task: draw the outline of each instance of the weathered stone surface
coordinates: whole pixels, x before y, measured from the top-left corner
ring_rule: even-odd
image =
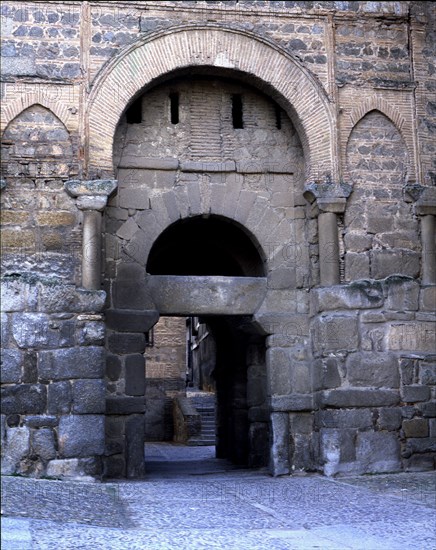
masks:
[[[139,332],[144,333],[148,331],[156,324],[159,319],[159,312],[155,310],[148,310],[144,311],[132,310],[107,310],[105,315],[107,324],[108,327],[119,332]]]
[[[431,322],[421,322],[399,323],[392,323],[388,328],[388,341],[389,349],[394,350],[407,350],[415,352],[428,352],[433,353],[436,348],[436,333],[435,324]]]
[[[271,410],[275,412],[294,411],[313,410],[315,405],[314,395],[302,394],[298,394],[296,393],[288,396],[281,395],[279,396],[272,396],[270,404]]]
[[[384,408],[380,409],[379,414],[378,423],[381,429],[391,431],[397,430],[401,427],[402,417],[402,413],[401,408],[397,407],[391,408]]]
[[[357,317],[353,315],[343,315],[331,314],[329,315],[322,315],[315,319],[313,326],[313,333],[315,349],[325,353],[326,352],[344,350],[353,351],[358,348],[359,336]]]
[[[405,438],[410,438],[429,437],[429,424],[427,419],[421,418],[413,418],[415,419],[405,420],[402,423],[402,427],[404,434]]]
[[[285,475],[290,473],[289,440],[289,415],[286,413],[271,413],[271,432],[272,440],[270,450],[270,470],[273,476]]]
[[[38,296],[38,291],[35,285],[27,282],[25,278],[5,277],[1,279],[1,303],[2,311],[6,312],[13,311],[35,311],[37,306]]]
[[[25,419],[25,424],[30,428],[50,428],[54,427],[58,425],[58,419],[56,416],[42,415],[36,416],[27,416]]]
[[[108,341],[109,349],[112,353],[117,354],[140,353],[144,351],[145,347],[145,338],[144,334],[136,333],[113,333],[109,335]]]
[[[24,360],[24,355],[22,351],[13,349],[1,349],[1,380],[2,384],[19,383],[22,375],[22,368]]]
[[[333,357],[327,357],[329,358],[318,359],[313,362],[313,381],[312,386],[314,391],[321,389],[326,389],[338,387],[342,384],[342,379],[339,371],[339,367],[341,362],[339,358]]]
[[[320,428],[356,428],[361,429],[370,428],[372,425],[372,417],[371,412],[368,408],[364,410],[325,410],[317,411],[315,415],[315,424]]]
[[[144,397],[116,397],[112,398],[106,398],[106,413],[109,414],[125,415],[137,413],[143,413],[145,410],[145,402]]]
[[[395,405],[399,402],[399,393],[392,390],[356,389],[338,389],[336,390],[329,390],[322,392],[321,401],[325,406],[339,408],[356,407],[375,407]]]
[[[423,453],[427,452],[436,453],[436,438],[424,437],[426,438],[408,438],[405,449],[403,455],[414,453]]]
[[[61,382],[52,382],[48,387],[48,407],[47,409],[49,414],[65,414],[70,412],[71,408],[72,400],[72,396],[71,385],[69,381],[63,381]]]
[[[49,428],[43,428],[32,431],[34,432],[31,435],[31,444],[32,452],[45,461],[55,458],[56,456],[55,439],[53,430]]]
[[[436,285],[434,286],[422,287],[420,293],[420,310],[434,312],[436,309]]]
[[[324,288],[314,289],[311,294],[313,301],[315,312],[342,309],[357,309],[378,308],[383,305],[383,295],[382,286],[379,282],[375,282],[362,280],[363,281],[357,281],[346,286],[337,286]]]
[[[102,380],[77,380],[72,382],[72,414],[96,414],[105,412],[105,382]]]
[[[120,358],[115,355],[108,354],[106,361],[106,374],[110,381],[114,381],[118,380],[120,376],[121,372],[121,363]]]
[[[102,455],[104,452],[104,415],[70,415],[61,417],[59,424],[58,438],[59,444],[59,453],[62,458],[73,458],[88,457],[94,455]]]
[[[321,458],[324,465],[324,475],[331,476],[342,472],[346,473],[360,471],[359,465],[356,465],[356,454],[355,445],[356,429],[349,429],[323,428],[319,431],[321,435],[320,440]]]
[[[138,478],[144,476],[145,472],[144,449],[144,415],[133,415],[126,420],[126,474],[128,478]]]
[[[30,433],[28,427],[16,427],[12,428],[6,428],[5,437],[2,442],[2,450],[1,467],[2,475],[11,475],[19,472],[19,462],[28,455],[30,448]]]
[[[131,189],[129,188],[122,188],[119,192],[119,204],[121,208],[143,210],[150,207],[150,202],[148,189],[145,187]],[[131,217],[117,232],[118,236],[124,239],[130,239],[138,229],[138,227]]]
[[[90,347],[75,348],[45,351],[38,352],[38,371],[40,379],[47,380],[63,380],[75,378],[103,378],[105,369],[105,350],[100,347],[88,346]]]
[[[156,307],[161,314],[184,315],[224,314],[230,311],[235,315],[252,314],[258,309],[266,293],[266,279],[259,277],[227,277],[215,276],[211,277],[199,276],[155,276],[148,277],[148,285]]]
[[[39,414],[45,412],[47,405],[47,390],[45,385],[37,384],[20,384],[22,385],[6,386],[1,389],[1,410],[3,414]]]
[[[103,179],[99,180],[68,180],[64,186],[68,194],[73,197],[88,196],[109,196],[116,189],[118,184],[117,180],[105,180]]]
[[[12,316],[12,330],[13,336],[17,344],[21,348],[34,348],[38,349],[50,348],[54,348],[74,345],[74,323],[67,321],[58,321],[60,322],[51,321],[47,314],[43,313],[14,313]]]
[[[347,372],[347,378],[351,386],[399,388],[399,372],[398,361],[395,355],[391,353],[381,352],[357,352],[348,355],[345,364]]]
[[[126,395],[135,396],[141,396],[145,394],[145,361],[144,356],[140,354],[137,354],[126,357],[125,362],[125,391]]]
[[[103,345],[105,336],[105,326],[104,322],[100,321],[88,321],[80,324],[80,327],[77,332],[76,337],[76,341],[78,345],[88,345],[92,346],[99,345]]]
[[[419,253],[403,250],[399,251],[389,250],[373,250],[371,254],[372,255],[371,272],[371,276],[376,279],[382,279],[397,274],[404,275],[415,278],[419,276],[420,264],[419,259]]]
[[[362,471],[369,473],[374,472],[392,472],[401,470],[400,453],[400,443],[397,434],[390,432],[361,432],[357,434],[356,445],[356,460],[360,462],[362,466]]]
[[[401,396],[403,401],[408,402],[417,402],[428,401],[430,398],[430,389],[428,386],[414,385],[407,385],[402,387],[401,392]]]
[[[205,162],[185,161],[181,163],[181,170],[184,172],[230,172],[236,170],[236,165],[234,161],[218,162]]]
[[[86,313],[99,312],[103,309],[106,297],[106,293],[102,290],[86,290],[69,285],[59,284],[39,284],[39,297],[38,310],[44,312],[69,312]]]
[[[436,385],[436,364],[423,363],[419,367],[419,381],[424,385]]]
[[[83,478],[83,472],[80,467],[79,463],[80,463],[79,459],[75,458],[70,458],[68,459],[64,459],[50,460],[47,466],[47,476],[51,478],[62,479],[74,479]]]
[[[418,310],[419,283],[416,281],[404,278],[396,277],[390,277],[384,281],[384,286],[387,291],[387,297],[386,308],[393,310],[405,311],[409,310],[414,311]]]

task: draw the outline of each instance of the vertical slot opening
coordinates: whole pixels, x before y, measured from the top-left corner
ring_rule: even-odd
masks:
[[[170,116],[171,124],[178,124],[179,122],[179,93],[175,92],[169,94],[170,102]]]
[[[232,97],[232,112],[233,128],[238,129],[243,129],[243,111],[242,96],[239,94],[233,94]]]

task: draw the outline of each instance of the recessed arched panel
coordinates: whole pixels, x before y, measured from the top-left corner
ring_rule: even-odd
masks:
[[[112,150],[115,130],[126,107],[142,90],[146,90],[164,75],[184,70],[190,67],[210,67],[234,71],[263,84],[275,92],[298,129],[305,153],[308,179],[313,168],[319,175],[320,167],[335,176],[333,125],[334,117],[325,91],[316,79],[302,64],[276,45],[253,34],[208,25],[207,27],[177,27],[130,46],[104,68],[94,83],[90,98],[89,118],[90,132],[90,172],[99,170],[112,174],[113,168]]]

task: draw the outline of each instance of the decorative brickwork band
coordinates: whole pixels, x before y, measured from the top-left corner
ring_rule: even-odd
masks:
[[[305,188],[304,197],[311,203],[315,202],[319,210],[318,221],[319,257],[320,269],[320,280],[321,286],[338,285],[340,281],[339,246],[337,220],[337,214],[345,212],[346,201],[352,191],[352,187],[346,183],[336,184],[329,183],[319,184],[312,183]]]
[[[96,290],[100,288],[101,261],[101,227],[102,217],[101,213],[106,205],[108,197],[114,192],[117,187],[117,180],[93,180],[89,181],[71,180],[65,183],[65,189],[70,196],[77,198],[76,204],[79,209],[83,211],[82,269],[82,287],[89,290]]]
[[[406,185],[404,189],[406,193],[415,203],[415,212],[421,219],[422,267],[421,272],[422,276],[422,283],[428,285],[436,284],[436,257],[435,234],[436,196],[436,187],[423,186],[415,183]]]

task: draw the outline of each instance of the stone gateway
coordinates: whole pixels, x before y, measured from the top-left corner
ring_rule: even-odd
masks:
[[[144,437],[173,437],[161,422],[174,405],[174,425],[188,437],[198,429],[198,419],[182,395],[185,381],[166,355],[168,348],[181,360],[185,322],[204,358],[203,375],[216,392],[216,456],[252,467],[266,466],[275,477],[301,470],[337,475],[434,469],[436,452],[435,224],[436,206],[435,2],[270,2],[246,0],[206,2],[141,1],[125,2],[3,2],[2,7],[2,177],[1,426],[3,474],[55,477],[136,478],[145,475]],[[150,351],[159,326],[167,347]],[[206,350],[201,334],[213,337]],[[154,425],[144,423],[149,412]]]

